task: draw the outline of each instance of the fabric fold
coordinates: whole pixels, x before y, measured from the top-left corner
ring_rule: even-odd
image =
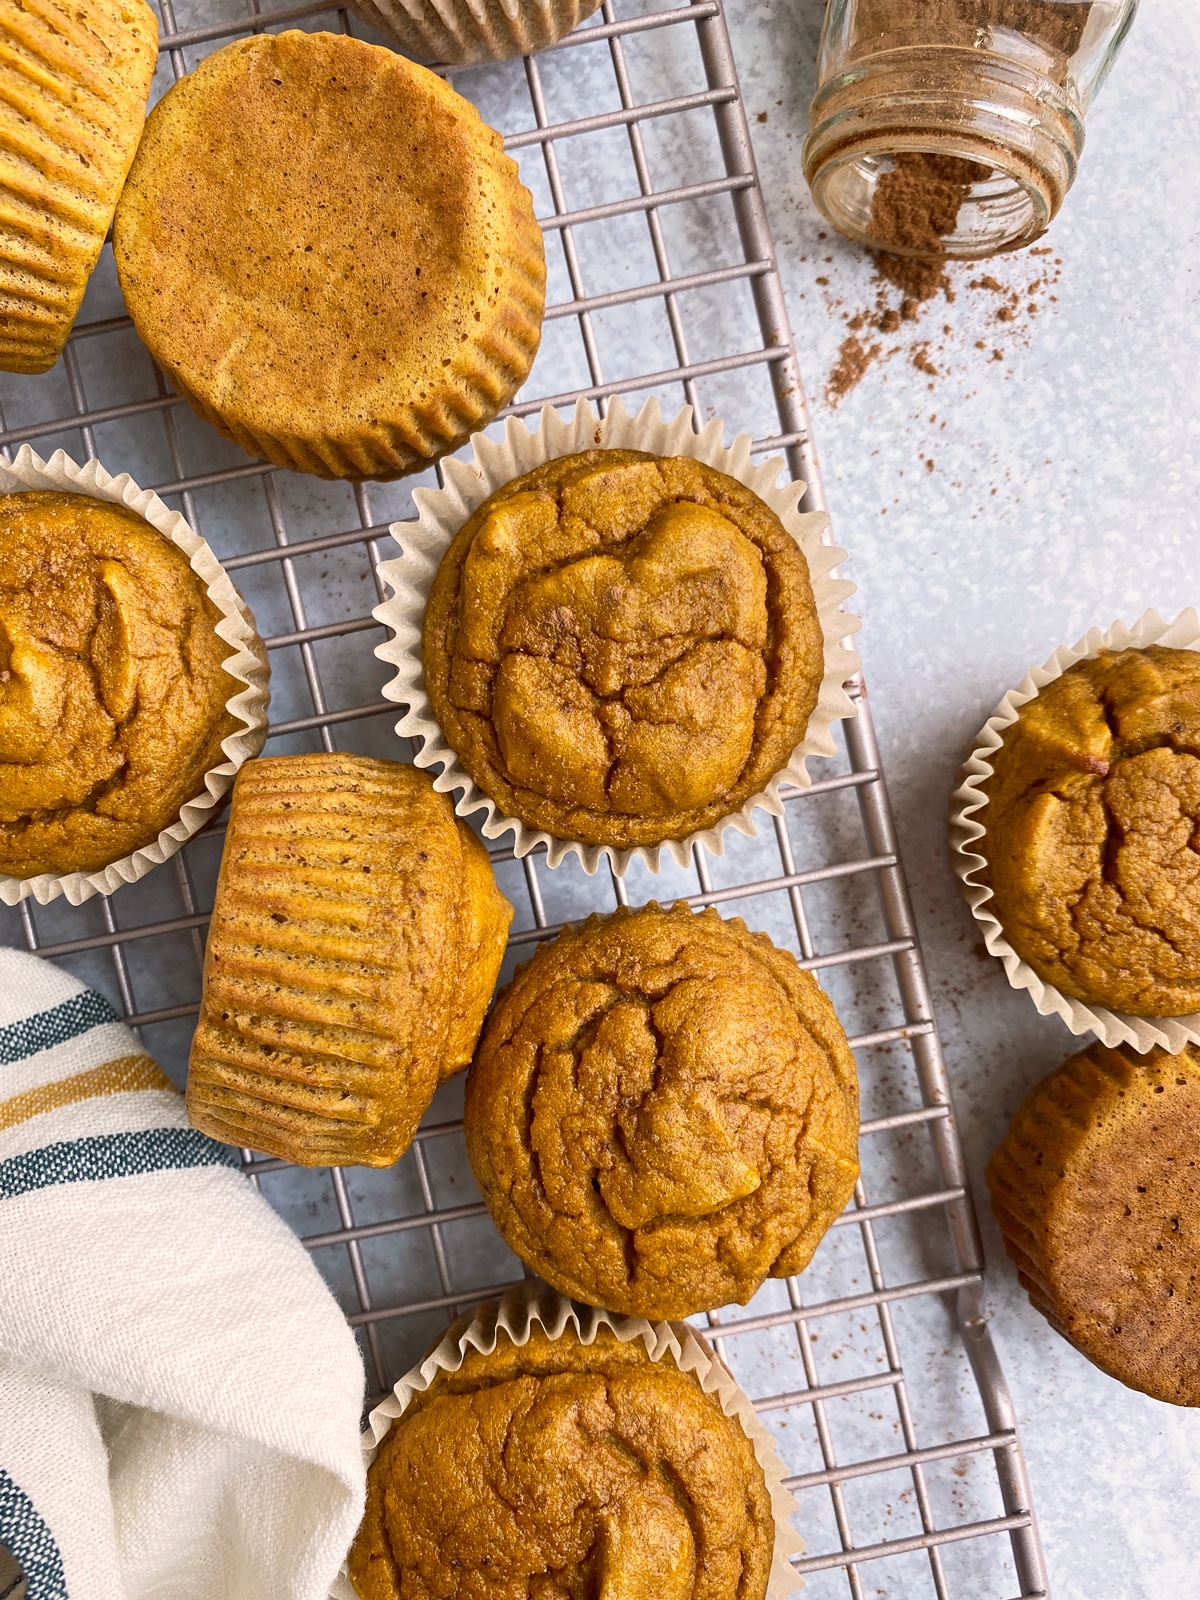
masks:
[[[361,1516],[364,1480],[359,1441],[364,1372],[353,1334],[302,1245],[241,1172],[237,1154],[188,1126],[182,1098],[101,996],[38,957],[5,948],[0,951],[0,1383],[0,1538],[22,1563],[31,1600],[323,1600]]]

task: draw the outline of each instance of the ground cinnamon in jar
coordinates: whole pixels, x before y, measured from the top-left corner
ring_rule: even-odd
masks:
[[[881,253],[876,262],[881,275],[915,300],[929,299],[942,284],[945,256],[944,239],[955,230],[959,210],[972,185],[989,177],[990,169],[980,163],[953,156],[924,152],[900,152],[895,156],[893,169],[879,177],[872,199],[871,224],[873,234],[882,243],[903,251],[918,251],[925,260]]]
[[[1059,59],[1046,73],[1060,84],[1065,79],[1067,63],[1081,45],[1093,0],[858,0],[854,15],[851,49],[856,59],[870,53],[929,43],[935,38],[940,45],[963,45],[976,49],[988,49],[988,42],[980,39],[980,31],[998,29],[1019,33]]]

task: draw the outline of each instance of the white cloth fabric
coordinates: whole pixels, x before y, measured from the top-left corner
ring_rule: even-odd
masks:
[[[323,1600],[360,1520],[365,1485],[359,1434],[364,1373],[353,1335],[302,1245],[237,1168],[237,1154],[189,1127],[182,1099],[99,995],[47,961],[0,948],[0,1538],[25,1569],[28,1600]]]

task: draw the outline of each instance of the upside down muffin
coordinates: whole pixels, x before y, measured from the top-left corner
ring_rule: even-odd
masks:
[[[369,25],[393,39],[407,55],[423,61],[458,64],[500,60],[534,53],[562,38],[597,9],[597,0],[441,0],[434,6],[423,0],[350,0],[355,11]]]
[[[991,759],[995,772],[983,783],[989,804],[976,815],[987,831],[978,848],[988,864],[978,877],[993,889],[992,909],[1011,945],[1039,976],[1074,998],[1138,1016],[1177,1015],[1200,1011],[1200,854],[1195,847],[1200,823],[1200,652],[1153,647],[1110,652],[1078,662],[1025,703]]]
[[[806,557],[774,512],[739,481],[695,460],[627,450],[595,450],[550,461],[504,486],[478,508],[451,542],[435,577],[424,621],[423,666],[434,715],[471,777],[509,815],[561,837],[620,847],[655,844],[713,824],[761,791],[803,738],[823,674],[823,642]]]
[[[468,1158],[497,1227],[514,1252],[560,1292],[616,1311],[656,1318],[682,1316],[749,1299],[766,1278],[800,1273],[852,1193],[857,1174],[858,1087],[855,1063],[831,1003],[791,954],[711,909],[696,915],[682,903],[666,911],[653,903],[640,911],[593,917],[539,949],[497,1000],[469,1072],[464,1111]]]
[[[33,374],[44,372],[59,358],[100,254],[144,124],[146,102],[157,60],[158,29],[154,11],[140,0],[4,0],[0,18],[0,369]]]
[[[325,477],[388,478],[425,467],[489,422],[525,380],[538,346],[544,301],[544,252],[530,197],[496,133],[441,78],[389,50],[341,35],[291,31],[240,39],[207,57],[154,107],[117,213],[113,247],[122,288],[136,330],[178,391],[227,438],[279,465]]]
[[[992,1204],[1007,1250],[1034,1307],[1093,1363],[1126,1385],[1173,1404],[1200,1407],[1200,1208],[1197,1203],[1200,1150],[1200,1055],[1192,1046],[1175,1055],[1158,1048],[1146,1055],[1095,1043],[1063,1063],[1027,1095],[987,1169]]]
[[[392,1425],[368,1471],[366,1511],[347,1563],[353,1586],[364,1600],[584,1600],[764,1600],[776,1533],[766,1478],[740,1422],[668,1358],[653,1361],[640,1338],[625,1343],[604,1325],[587,1345],[569,1327],[555,1339],[535,1325],[528,1343],[517,1346],[501,1328],[493,1353],[467,1348],[458,1371],[441,1370]]]
[[[226,704],[245,687],[222,666],[234,650],[214,631],[222,616],[182,550],[137,514],[111,502],[59,491],[29,491],[0,496],[0,872],[21,878],[97,870],[154,841],[188,801],[205,792],[204,773],[225,761],[221,742],[244,726]]]
[[[496,886],[487,852],[428,775],[408,765],[337,753],[254,760],[241,769],[235,785],[206,953],[201,1011],[188,1065],[187,1104],[192,1123],[215,1137],[306,1165],[391,1165],[407,1147],[439,1083],[469,1063],[502,959],[512,908]]]

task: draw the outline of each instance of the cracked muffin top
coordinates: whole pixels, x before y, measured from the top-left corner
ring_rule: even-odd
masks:
[[[717,914],[651,904],[639,911],[595,917],[540,949],[497,1000],[468,1075],[464,1116],[468,1157],[497,1227],[511,1248],[555,1289],[616,1311],[650,1317],[678,1317],[749,1299],[766,1278],[800,1272],[851,1194],[857,1176],[858,1090],[855,1063],[833,1008],[811,975],[767,938]]]
[[[234,651],[214,630],[221,617],[183,551],[132,511],[85,496],[46,490],[0,496],[0,871],[18,877],[97,870],[153,841],[203,787],[203,773],[225,760],[220,742],[243,726],[225,704],[243,688],[221,665]]]
[[[987,831],[979,847],[988,865],[978,876],[994,890],[991,907],[1012,947],[1046,981],[1079,1000],[1139,1016],[1177,1015],[1200,1011],[1200,652],[1154,647],[1111,652],[1078,663],[1043,688],[1003,734],[1003,745],[991,758],[995,773],[983,783],[989,805],[977,815]]]
[[[804,737],[823,673],[823,643],[806,558],[773,510],[737,480],[694,460],[627,450],[596,450],[551,461],[504,486],[473,512],[444,555],[429,598],[422,643],[425,677],[435,716],[469,774],[505,813],[561,837],[620,847],[656,844],[714,824],[761,791]]]
[[[1200,1218],[1196,1204],[1200,1138],[1200,1056],[1194,1047],[1172,1055],[1158,1048],[1144,1055],[1095,1043],[1067,1060],[1029,1093],[986,1169],[992,1204],[1009,1254],[1033,1305],[1085,1356],[1122,1383],[1175,1405],[1200,1406]]]
[[[516,1346],[501,1329],[492,1354],[468,1349],[458,1372],[441,1371],[392,1426],[369,1469],[365,1514],[347,1564],[361,1600],[683,1600],[761,1600],[767,1591],[775,1526],[763,1471],[739,1422],[669,1359],[653,1361],[640,1339],[624,1343],[603,1326],[586,1346],[571,1329],[554,1339],[536,1327],[527,1344]]]

